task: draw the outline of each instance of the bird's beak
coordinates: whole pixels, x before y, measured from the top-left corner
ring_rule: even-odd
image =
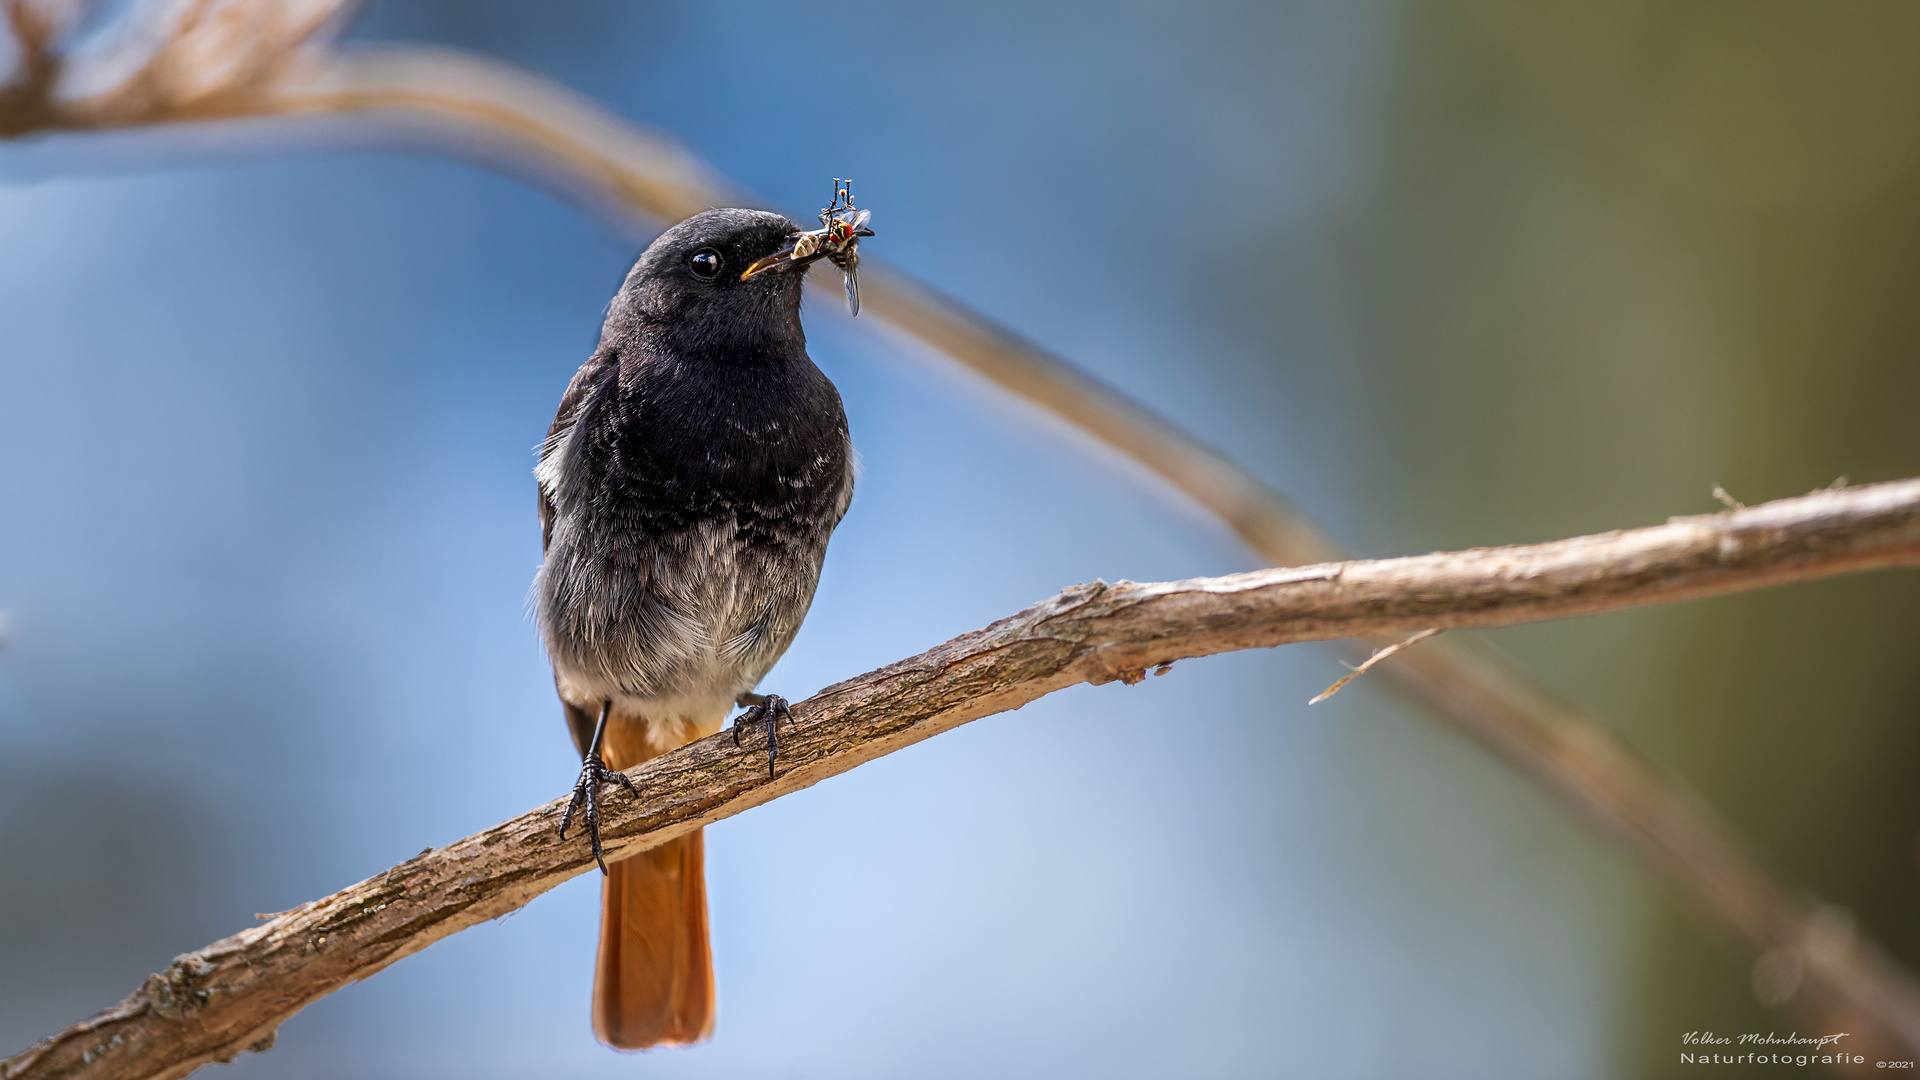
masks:
[[[792,237],[784,247],[772,254],[757,260],[744,270],[740,280],[746,280],[776,267],[797,263],[804,265],[810,263],[825,253],[814,244],[814,250],[805,255],[795,256],[802,242],[809,235],[803,233]]]
[[[757,273],[765,273],[778,266],[793,261],[793,249],[796,244],[788,244],[784,247],[763,259],[756,259],[751,266],[739,273],[739,279],[745,281]]]

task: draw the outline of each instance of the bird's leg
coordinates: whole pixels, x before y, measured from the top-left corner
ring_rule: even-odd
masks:
[[[592,853],[603,874],[607,873],[598,827],[597,787],[602,783],[616,782],[622,786],[637,800],[640,796],[632,781],[623,773],[607,768],[599,753],[610,712],[611,702],[609,698],[603,702],[590,745],[584,759],[582,771],[564,812],[559,831],[560,840],[565,840],[567,830],[576,811],[584,807],[584,821]]]
[[[779,719],[784,718],[791,723],[792,715],[787,700],[777,695],[763,695],[747,691],[736,698],[736,704],[747,709],[735,719],[733,726],[733,736],[736,747],[740,745],[740,734],[742,727],[748,724],[765,721],[767,728],[767,745],[769,777],[773,777],[775,764],[778,755],[777,742],[777,728]]]

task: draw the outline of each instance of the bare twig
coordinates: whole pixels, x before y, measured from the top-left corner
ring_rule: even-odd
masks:
[[[1284,569],[1159,584],[1085,584],[918,656],[832,687],[793,707],[796,724],[776,779],[723,733],[655,759],[629,772],[646,797],[613,800],[602,825],[609,857],[625,857],[980,717],[1005,711],[1075,683],[1138,682],[1152,666],[1220,652],[1425,627],[1489,626],[1666,602],[1880,567],[1920,565],[1920,479],[1804,497],[1665,525],[1537,545]],[[594,864],[583,839],[563,844],[554,833],[557,801],[177,959],[123,1002],[0,1065],[0,1080],[167,1078],[271,1044],[276,1026],[314,1000],[459,930],[510,911]],[[1819,909],[1795,896],[1749,918],[1754,934],[1804,959],[1805,979],[1885,1035],[1920,1049],[1920,991],[1871,944],[1851,937],[1840,948],[1807,948]],[[1587,758],[1578,772],[1615,767],[1609,751],[1572,740],[1540,746],[1542,754]],[[1654,786],[1616,811],[1629,820],[1674,811],[1670,790]],[[1741,894],[1766,893],[1734,867],[1716,867]],[[1711,841],[1677,857],[1715,859]]]
[[[328,37],[350,5],[340,0],[173,0],[130,4],[82,37],[74,37],[99,5],[85,0],[0,0],[0,14],[13,48],[12,70],[0,72],[0,134],[121,127],[244,113],[253,90],[278,77]]]
[[[1428,628],[1400,641],[1376,649],[1368,658],[1356,666],[1350,665],[1350,672],[1308,701],[1309,705],[1318,704],[1326,700],[1381,661],[1390,657],[1403,649],[1440,633],[1438,628]]]

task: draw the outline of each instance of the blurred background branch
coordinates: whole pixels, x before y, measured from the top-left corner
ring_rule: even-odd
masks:
[[[0,129],[16,135],[59,130],[97,130],[215,119],[353,115],[433,132],[623,218],[667,222],[709,205],[752,201],[668,139],[642,131],[549,81],[480,56],[448,50],[393,47],[339,51],[328,44],[347,12],[339,3],[194,0],[131,4],[109,17],[79,0],[5,0],[12,41],[0,103]],[[1622,842],[1720,927],[1760,954],[1772,970],[1804,971],[1773,998],[1858,1028],[1872,1020],[1919,1046],[1912,1020],[1876,1011],[1907,978],[1881,959],[1842,964],[1820,958],[1881,956],[1856,937],[1809,929],[1834,925],[1825,905],[1769,872],[1750,844],[1672,777],[1639,758],[1602,724],[1566,706],[1483,644],[1451,635],[1409,651],[1379,672],[1443,723],[1473,740],[1581,818]],[[1280,566],[1336,560],[1341,550],[1285,499],[1211,448],[1077,369],[940,293],[869,257],[865,289],[866,312],[1106,444],[1215,516],[1264,559]]]
[[[1076,683],[1141,682],[1149,669],[1221,652],[1332,638],[1359,630],[1388,633],[1421,626],[1490,626],[1709,596],[1863,570],[1920,564],[1920,479],[1808,496],[1659,526],[1543,544],[1248,573],[1176,582],[1082,585],[923,653],[840,683],[798,704],[776,777],[724,732],[631,769],[642,798],[612,798],[601,823],[609,857],[626,857],[983,717],[1015,708]],[[509,913],[594,865],[582,839],[557,839],[558,800],[181,957],[119,1004],[0,1063],[0,1080],[173,1080],[209,1063],[272,1047],[278,1025],[318,999],[468,927]],[[1711,836],[1696,849],[1671,854],[1710,860],[1703,869],[1735,904],[1755,905],[1741,929],[1751,940],[1797,942],[1774,960],[1815,984],[1821,1002],[1858,1030],[1847,1050],[1920,1048],[1920,987],[1830,911],[1765,895],[1766,883],[1744,880],[1741,867],[1715,863]],[[1674,792],[1641,788],[1613,809],[1622,817],[1688,827],[1691,816]],[[1618,769],[1606,749],[1562,744],[1563,758],[1588,756],[1584,769]]]

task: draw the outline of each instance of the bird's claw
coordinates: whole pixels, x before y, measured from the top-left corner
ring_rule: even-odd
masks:
[[[750,706],[735,719],[732,729],[736,747],[741,745],[741,731],[744,726],[765,721],[767,727],[767,745],[769,778],[773,777],[778,754],[777,731],[779,719],[785,718],[789,723],[793,720],[788,701],[778,695],[753,695],[741,697],[740,703]]]
[[[594,859],[605,876],[607,870],[600,838],[597,790],[600,784],[614,782],[624,787],[636,800],[640,795],[632,781],[625,773],[609,769],[597,755],[589,755],[583,764],[582,771],[563,814],[558,837],[564,841],[569,827],[576,812],[584,808],[583,819]]]

